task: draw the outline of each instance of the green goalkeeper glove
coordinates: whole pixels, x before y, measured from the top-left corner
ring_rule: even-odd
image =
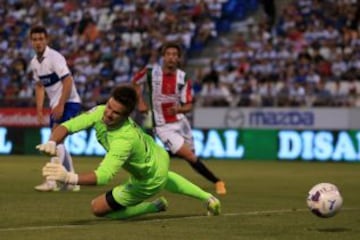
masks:
[[[36,148],[37,149],[42,153],[44,153],[44,154],[52,156],[56,156],[56,142],[54,141],[50,141],[46,142],[47,143],[37,145]]]
[[[76,174],[72,172],[68,172],[64,167],[64,166],[58,163],[50,163],[52,162],[48,163],[43,167],[42,172],[43,176],[45,176],[47,180],[51,180],[58,181],[68,184],[77,184],[78,182],[78,174]]]

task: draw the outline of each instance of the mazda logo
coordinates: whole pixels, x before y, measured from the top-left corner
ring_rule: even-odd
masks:
[[[228,128],[239,128],[243,126],[245,122],[245,114],[238,108],[229,108],[225,114],[224,125]]]

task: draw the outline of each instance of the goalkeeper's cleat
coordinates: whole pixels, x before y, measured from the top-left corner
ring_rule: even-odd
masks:
[[[166,211],[168,207],[168,203],[165,197],[161,197],[157,199],[152,202],[155,206],[158,212]]]
[[[68,184],[66,184],[66,186],[65,184],[61,190],[66,191],[79,192],[80,190],[80,185]]]
[[[227,191],[226,192],[225,182],[221,181],[219,181],[215,183],[216,193],[220,195],[225,195]]]
[[[215,216],[220,215],[221,211],[221,204],[219,200],[213,196],[212,196],[207,200],[206,205],[207,203],[207,211],[208,209],[207,215],[211,215]]]
[[[36,191],[45,192],[55,191],[59,191],[61,189],[57,186],[56,182],[55,182],[46,181],[41,184],[34,187],[34,188]]]

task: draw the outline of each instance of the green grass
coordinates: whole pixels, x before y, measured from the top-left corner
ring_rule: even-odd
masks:
[[[360,164],[340,163],[287,162],[207,161],[207,165],[226,181],[229,194],[221,197],[223,214],[217,217],[208,217],[204,215],[205,211],[204,204],[194,199],[164,192],[169,202],[169,210],[163,213],[144,216],[127,221],[108,220],[94,217],[90,211],[90,200],[108,190],[126,177],[126,173],[123,172],[107,186],[95,187],[83,187],[79,193],[67,192],[39,193],[34,191],[33,187],[41,182],[41,168],[47,159],[41,156],[1,156],[0,161],[0,239],[54,239],[94,240],[99,239],[113,240],[124,239],[130,240],[149,239],[219,240],[217,239],[272,240],[308,239],[327,240],[335,239],[347,240],[360,239],[360,199],[359,182]],[[315,184],[323,181],[332,182],[339,186],[344,198],[343,210],[333,218],[321,219],[311,214],[306,208],[305,200],[308,190]],[[172,168],[208,191],[213,191],[213,186],[197,174],[182,160],[172,160]],[[78,172],[93,170],[99,162],[100,158],[84,158],[76,157],[74,161]]]

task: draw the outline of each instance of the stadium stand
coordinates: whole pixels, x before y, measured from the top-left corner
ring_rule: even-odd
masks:
[[[200,71],[199,76],[203,83],[202,88],[197,91],[201,100],[199,105],[212,106],[338,106],[360,106],[358,97],[360,88],[359,82],[360,74],[360,34],[359,21],[360,4],[356,1],[334,1],[300,0],[298,1],[289,1],[283,5],[276,24],[271,26],[269,18],[261,18],[256,21],[252,18],[236,23],[237,28],[232,28],[233,37],[226,39],[226,46],[220,46],[216,49],[211,49],[218,56],[203,62],[207,63],[206,67]]]
[[[251,21],[250,15],[258,10],[263,1],[249,0],[193,0],[152,1],[108,0],[76,1],[72,0],[58,1],[49,0],[37,1],[15,0],[1,2],[0,33],[0,106],[34,106],[33,89],[28,64],[33,53],[28,40],[28,31],[32,25],[43,24],[48,28],[51,38],[51,46],[66,56],[86,108],[96,105],[98,99],[106,98],[114,85],[129,81],[133,73],[144,66],[159,62],[157,50],[165,40],[179,40],[187,51],[185,66],[188,60],[207,50],[210,41],[224,41],[223,36],[230,32],[234,37],[215,49],[211,49],[214,53],[214,57],[206,61],[206,66],[198,71],[195,77],[194,89],[199,105],[208,106],[359,106],[360,53],[359,4],[356,0],[310,0],[288,1],[279,12],[275,23],[267,18]]]
[[[223,7],[227,1],[221,0],[193,1],[183,0],[165,1],[155,0],[151,1],[137,0],[76,1],[72,0],[58,1],[47,0],[41,1],[14,0],[1,2],[1,26],[0,55],[1,63],[0,76],[1,106],[31,106],[35,103],[29,100],[34,95],[28,63],[33,54],[28,39],[28,31],[32,25],[44,25],[48,28],[51,39],[50,46],[60,51],[67,59],[73,73],[81,95],[87,108],[95,104],[98,98],[106,98],[114,85],[123,82],[128,82],[134,72],[148,64],[156,64],[159,59],[157,50],[165,40],[179,40],[188,53],[201,51],[210,39],[217,36],[218,30],[223,31],[224,22],[222,17]]]

